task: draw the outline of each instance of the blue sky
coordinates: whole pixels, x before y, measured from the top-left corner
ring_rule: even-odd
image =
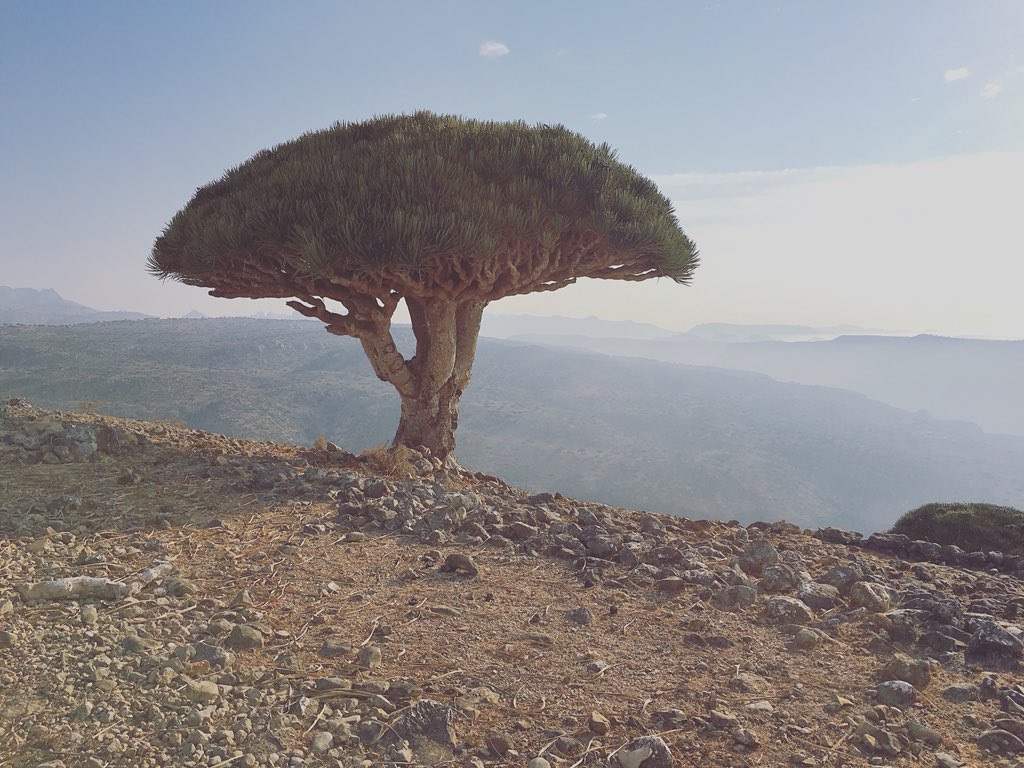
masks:
[[[1024,315],[1010,286],[1024,282],[1024,239],[1016,222],[1024,192],[1024,2],[863,1],[859,2],[277,2],[8,2],[0,2],[0,105],[0,284],[55,288],[67,297],[94,306],[176,315],[194,308],[213,315],[250,312],[268,305],[210,299],[201,290],[158,281],[145,274],[144,263],[154,237],[194,190],[260,149],[335,122],[423,108],[481,118],[557,122],[618,148],[620,157],[654,178],[675,202],[683,226],[700,246],[705,260],[692,286],[619,284],[583,285],[547,296],[505,300],[489,310],[631,317],[678,329],[703,321],[849,323],[898,329],[1024,337]]]

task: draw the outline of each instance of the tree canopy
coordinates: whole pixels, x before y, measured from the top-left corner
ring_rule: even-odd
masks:
[[[148,266],[156,275],[214,288],[215,295],[258,297],[315,295],[345,289],[387,301],[391,292],[456,299],[469,294],[486,299],[561,287],[580,277],[639,279],[664,276],[685,284],[697,265],[695,246],[681,231],[669,201],[641,173],[618,161],[608,144],[597,145],[561,126],[476,121],[421,112],[411,116],[387,116],[360,123],[340,123],[261,152],[199,190],[156,241]]]
[[[663,277],[687,284],[699,262],[695,245],[681,230],[671,205],[651,181],[618,160],[608,144],[597,145],[561,126],[480,121],[421,112],[411,115],[379,117],[362,123],[340,123],[261,152],[198,191],[156,240],[147,266],[154,275],[208,288],[218,297],[288,297],[295,310],[323,321],[330,332],[358,337],[380,379],[393,383],[405,403],[439,395],[457,400],[468,381],[483,306],[503,296],[559,289],[582,277],[633,280]],[[416,357],[406,360],[399,355],[390,334],[390,318],[404,299],[417,337]],[[324,299],[340,302],[346,312],[332,310]]]

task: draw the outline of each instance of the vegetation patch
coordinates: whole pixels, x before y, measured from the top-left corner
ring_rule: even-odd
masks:
[[[914,539],[926,540],[945,545],[953,544],[967,551],[999,551],[1007,553],[1024,554],[1024,512],[1015,508],[983,503],[956,502],[952,503],[931,503],[907,512],[896,523],[890,532],[904,534]]]

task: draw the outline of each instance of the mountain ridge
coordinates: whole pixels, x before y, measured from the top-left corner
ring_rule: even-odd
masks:
[[[760,374],[570,353],[512,342],[481,339],[472,383],[463,398],[458,454],[467,466],[499,474],[517,485],[539,491],[555,488],[573,496],[685,515],[701,514],[750,521],[772,513],[808,524],[832,523],[860,530],[885,527],[905,511],[935,499],[968,498],[1019,507],[1024,496],[1024,440],[987,434],[971,424],[944,422],[872,402],[865,396],[819,387],[783,384]],[[45,407],[72,408],[83,401],[119,416],[178,419],[220,433],[310,444],[320,435],[356,452],[390,439],[397,417],[397,398],[375,378],[356,341],[331,336],[312,323],[221,319],[200,321],[170,320],[63,328],[10,328],[0,331],[0,392],[22,395]],[[398,344],[408,352],[413,340],[408,328],[397,328]]]
[[[724,342],[681,335],[666,339],[629,340],[599,337],[532,334],[516,336],[514,340],[556,348],[574,349],[614,356],[760,372],[781,381],[834,387],[862,393],[874,399],[910,411],[927,410],[938,417],[978,423],[989,432],[1024,436],[1024,412],[1016,385],[1024,376],[1024,340],[971,339],[923,334],[912,336],[844,335],[828,340],[768,340]]]
[[[150,319],[154,316],[134,312],[97,310],[79,303],[65,299],[54,289],[13,288],[0,285],[0,325],[9,324],[40,325],[60,325],[82,323]]]

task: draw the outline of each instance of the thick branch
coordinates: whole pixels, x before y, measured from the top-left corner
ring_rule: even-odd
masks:
[[[430,333],[424,304],[421,300],[407,295],[406,304],[410,317],[413,331],[416,341],[416,353],[409,363],[415,375],[429,355],[430,341]]]
[[[437,301],[423,305],[423,317],[426,321],[426,334],[425,355],[418,360],[417,369],[419,390],[421,395],[430,395],[439,391],[441,387],[451,376],[455,365],[456,353],[456,305],[446,301]],[[420,344],[417,343],[417,357],[420,358]]]
[[[456,353],[452,379],[458,394],[465,390],[469,383],[477,346],[483,311],[487,301],[463,302],[456,308]]]
[[[397,302],[391,302],[388,307],[382,308],[375,302],[363,303],[363,311],[369,310],[373,319],[369,320],[359,317],[350,302],[348,315],[341,315],[328,310],[323,300],[316,297],[304,297],[305,305],[300,301],[291,301],[287,304],[305,316],[318,318],[325,323],[326,330],[337,335],[348,335],[358,338],[376,375],[382,380],[390,382],[403,397],[412,397],[416,391],[416,379],[410,366],[398,350],[390,330],[390,320]]]
[[[360,335],[359,339],[375,373],[380,380],[390,382],[403,397],[414,397],[417,391],[416,380],[408,363],[398,350],[389,326],[377,333]]]
[[[372,330],[372,324],[365,321],[361,321],[350,312],[346,316],[327,310],[324,300],[314,297],[303,297],[303,301],[297,300],[288,301],[287,305],[306,317],[316,318],[324,322],[327,331],[336,335],[358,336],[362,333]]]

